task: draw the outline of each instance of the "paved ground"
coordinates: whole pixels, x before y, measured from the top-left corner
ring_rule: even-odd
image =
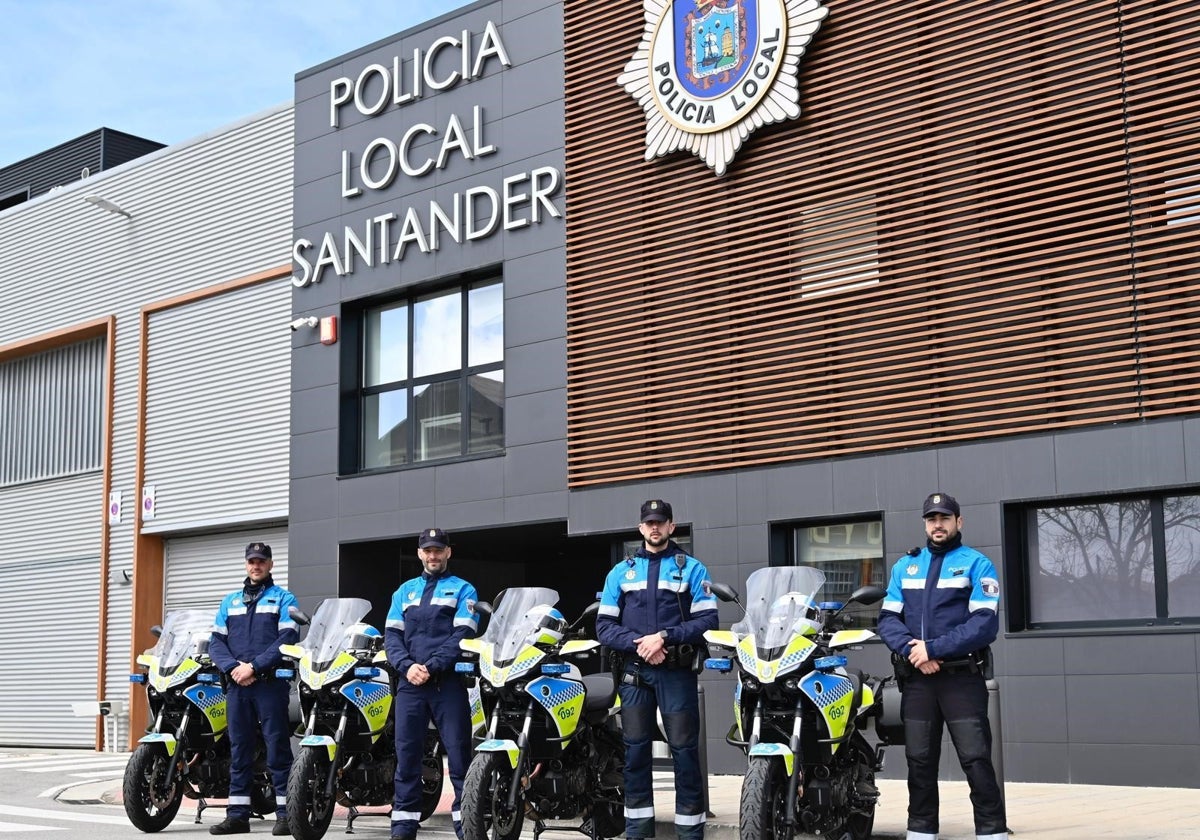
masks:
[[[1016,840],[1090,840],[1094,838],[1112,838],[1116,840],[1161,840],[1183,838],[1200,839],[1200,790],[1054,784],[1028,784],[1008,782],[1005,787],[1010,827]],[[737,816],[742,776],[710,776],[710,818],[705,836],[710,840],[737,840]],[[941,840],[973,840],[974,834],[966,782],[943,782],[941,786],[942,804]],[[906,788],[903,781],[880,779],[881,798],[876,817],[874,837],[891,839],[905,837]],[[115,803],[120,801],[119,783],[110,781],[80,784],[60,792],[56,798],[63,802],[90,803]],[[669,840],[675,836],[669,817],[674,802],[669,774],[656,774],[655,791],[659,840]],[[449,828],[449,796],[445,796],[437,814],[430,818],[431,827]],[[366,834],[383,833],[380,819],[363,820],[358,826]],[[342,834],[345,822],[341,817],[331,828],[330,837]],[[215,809],[206,814],[205,822],[220,820],[220,811]],[[193,803],[184,805],[194,814]]]

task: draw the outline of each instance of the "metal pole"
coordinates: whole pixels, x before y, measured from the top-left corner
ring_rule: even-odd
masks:
[[[698,683],[699,725],[699,741],[698,748],[699,764],[703,786],[703,801],[706,817],[716,817],[710,808],[709,789],[709,780],[707,754],[706,709],[704,685]]]
[[[1006,802],[1003,756],[1003,744],[1002,721],[999,690],[999,685],[996,679],[987,679],[986,684],[988,694],[987,715],[992,738],[991,759],[1001,797],[1002,803]]]

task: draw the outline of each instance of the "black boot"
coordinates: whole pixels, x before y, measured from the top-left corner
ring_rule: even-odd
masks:
[[[215,835],[241,834],[250,832],[249,820],[238,820],[228,816],[223,822],[213,825],[210,829],[210,834]]]
[[[271,833],[275,836],[291,836],[291,832],[289,822],[286,815],[281,817],[277,817]]]

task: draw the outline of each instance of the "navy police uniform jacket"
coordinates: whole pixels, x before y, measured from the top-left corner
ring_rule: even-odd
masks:
[[[289,608],[298,604],[296,598],[288,591],[274,584],[272,578],[266,577],[262,590],[255,599],[247,597],[245,589],[234,592],[224,598],[216,614],[210,644],[210,657],[223,673],[229,674],[240,662],[248,662],[253,665],[256,676],[267,678],[274,677],[274,669],[283,659],[278,645],[295,643],[299,636],[297,624],[289,615]]]
[[[903,555],[893,567],[878,623],[878,633],[893,652],[907,656],[909,642],[918,639],[925,641],[927,654],[931,659],[954,660],[992,644],[998,633],[998,609],[1000,590],[996,570],[988,557],[973,548],[959,544],[945,553],[939,562],[927,545],[914,555]]]
[[[671,540],[663,552],[648,553],[644,545],[633,556],[618,563],[607,575],[596,620],[597,639],[612,650],[628,653],[636,651],[635,639],[662,630],[667,630],[666,645],[702,644],[704,631],[718,628],[717,599],[710,589],[707,570],[699,560],[684,552]]]
[[[461,652],[459,643],[462,639],[474,636],[478,628],[478,616],[474,609],[477,596],[475,588],[463,579],[450,574],[429,575],[423,572],[421,576],[404,582],[394,594],[386,620],[385,645],[388,659],[402,677],[413,664],[424,664],[432,674],[451,671]]]

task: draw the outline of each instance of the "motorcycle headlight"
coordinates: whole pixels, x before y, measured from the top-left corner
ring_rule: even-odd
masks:
[[[756,692],[760,690],[760,685],[757,680],[751,677],[744,677],[742,683],[744,690],[752,692]]]

